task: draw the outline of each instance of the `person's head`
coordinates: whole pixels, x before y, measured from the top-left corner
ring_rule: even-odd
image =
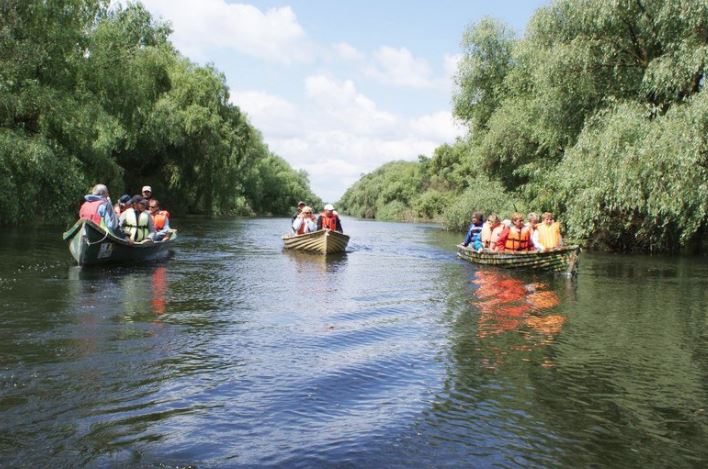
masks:
[[[136,205],[136,210],[140,212],[146,211],[148,208],[149,203],[148,199],[143,198],[143,199],[139,201]]]
[[[514,212],[511,217],[511,221],[512,225],[518,228],[519,228],[523,227],[524,223],[524,218],[522,214],[518,212]]]
[[[130,200],[129,206],[136,210],[139,208],[137,207],[143,199],[144,198],[140,195],[134,195]]]
[[[550,225],[553,224],[554,216],[553,218],[553,213],[549,212],[544,212],[542,216],[544,224]]]
[[[305,202],[301,201],[297,203],[297,213],[301,213],[302,209],[306,206]]]
[[[151,186],[147,185],[146,185],[142,187],[142,195],[143,197],[148,199],[151,198],[152,192]]]
[[[158,200],[156,199],[150,199],[148,206],[148,208],[151,214],[155,214],[160,208],[160,204]]]
[[[123,208],[130,204],[131,200],[131,198],[128,194],[124,194],[119,198],[119,202],[118,202],[120,207]]]
[[[471,218],[472,223],[476,225],[479,225],[483,223],[483,216],[481,212],[476,211],[472,213]]]
[[[334,208],[332,204],[326,204],[324,207],[324,209],[326,216],[330,217],[333,216]]]
[[[313,211],[313,209],[312,208],[308,206],[304,206],[302,209],[301,213],[306,217],[312,217]]]
[[[96,184],[93,188],[91,194],[96,196],[105,197],[107,198],[109,196],[107,186],[103,184]]]
[[[488,216],[487,220],[491,226],[495,226],[499,224],[499,217],[495,214],[493,213]]]
[[[534,212],[530,212],[527,216],[528,221],[530,225],[535,226],[538,222],[538,215]]]

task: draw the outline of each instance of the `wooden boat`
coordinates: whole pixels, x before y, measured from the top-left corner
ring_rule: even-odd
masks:
[[[349,240],[349,236],[339,232],[327,230],[319,230],[314,232],[300,235],[283,235],[284,247],[287,249],[292,249],[319,253],[322,254],[328,254],[344,252],[347,246]]]
[[[571,274],[576,272],[580,250],[579,246],[575,245],[542,252],[519,252],[515,253],[505,252],[495,252],[487,250],[478,252],[469,247],[465,247],[460,244],[457,248],[457,253],[459,257],[475,264],[486,265],[515,269],[525,269],[543,271],[565,272]]]
[[[177,238],[177,231],[172,229],[169,239],[155,242],[147,241],[140,243],[131,243],[110,233],[90,220],[80,219],[70,229],[63,234],[63,239],[68,243],[70,252],[80,266],[111,263],[149,261],[166,257],[169,253],[169,248]]]

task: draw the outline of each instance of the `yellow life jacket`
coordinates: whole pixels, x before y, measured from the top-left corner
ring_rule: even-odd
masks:
[[[550,226],[544,223],[539,224],[535,227],[538,232],[538,242],[546,249],[551,249],[560,247],[561,241],[560,226],[558,222],[554,222]]]

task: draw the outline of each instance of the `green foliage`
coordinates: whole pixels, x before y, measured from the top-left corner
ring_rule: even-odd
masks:
[[[468,188],[454,199],[444,213],[444,225],[447,229],[461,231],[466,230],[470,223],[472,212],[479,211],[486,215],[495,213],[501,217],[508,216],[511,212],[525,209],[521,205],[515,204],[510,196],[499,182],[491,180],[483,176],[479,176],[470,182]]]
[[[536,11],[523,39],[516,39],[508,27],[490,18],[473,25],[464,34],[453,105],[455,116],[467,124],[470,132],[465,139],[438,147],[431,158],[422,156],[406,170],[411,176],[391,166],[387,175],[387,165],[364,177],[345,194],[346,205],[356,215],[438,218],[443,211],[447,228],[465,229],[472,210],[507,214],[513,210],[554,211],[572,237],[615,249],[674,250],[704,236],[708,231],[707,172],[708,165],[706,75],[708,59],[708,3],[703,0],[636,1],[632,0],[558,0]]]
[[[75,212],[80,194],[94,183],[105,182],[116,196],[124,192],[136,193],[147,182],[172,213],[249,213],[288,214],[298,198],[319,201],[310,191],[306,173],[294,171],[285,161],[270,153],[261,138],[237,107],[230,103],[224,75],[213,68],[197,66],[179,55],[169,41],[170,27],[154,20],[140,3],[110,9],[106,0],[72,0],[64,2],[23,1],[9,0],[0,4],[0,122],[0,224],[62,218]],[[12,194],[22,196],[22,210]]]

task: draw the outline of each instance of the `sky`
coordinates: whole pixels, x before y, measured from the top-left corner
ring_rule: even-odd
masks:
[[[453,141],[464,133],[461,125],[452,118],[451,109],[454,84],[452,79],[461,56],[460,41],[466,28],[485,17],[493,17],[510,25],[521,37],[534,10],[550,1],[534,0],[440,0],[434,1],[370,0],[268,0],[245,2],[221,0],[141,0],[154,17],[170,22],[173,32],[171,40],[181,53],[198,64],[211,64],[225,75],[230,91],[230,100],[248,115],[250,122],[259,130],[271,151],[287,160],[295,168],[307,171],[313,191],[327,202],[335,203],[360,176],[392,160],[417,160],[419,155],[431,156],[436,146]]]

